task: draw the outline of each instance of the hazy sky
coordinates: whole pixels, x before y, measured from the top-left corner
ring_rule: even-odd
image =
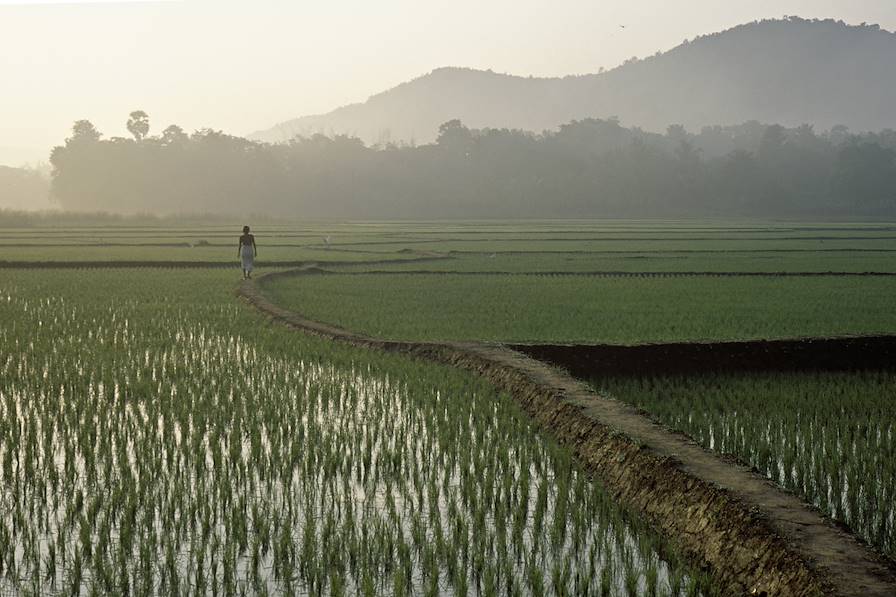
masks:
[[[245,0],[187,0],[163,2],[47,2],[0,0],[0,165],[47,159],[49,147],[64,140],[74,119],[90,118],[105,135],[124,135],[127,115],[133,108],[148,111],[155,132],[174,122],[189,130],[210,127],[242,135],[292,117],[321,112],[358,100],[441,66],[466,66],[524,75],[566,75],[613,67],[632,55],[641,57],[671,48],[689,38],[760,18],[781,16],[832,17],[855,23],[878,23],[888,30],[896,30],[896,0],[746,0],[738,3],[719,0],[456,0],[439,2],[423,0]]]

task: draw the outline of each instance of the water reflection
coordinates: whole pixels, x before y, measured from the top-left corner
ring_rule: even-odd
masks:
[[[227,331],[239,315],[238,307],[165,305],[153,319],[141,315],[139,301],[114,300],[102,306],[51,296],[35,299],[16,287],[2,293],[0,340],[0,591],[15,593],[212,592],[331,594],[675,594],[698,590],[683,568],[664,559],[652,535],[624,518],[609,498],[573,465],[566,454],[537,436],[511,402],[461,374],[410,362],[385,368],[359,363],[340,368],[315,355],[285,355]]]

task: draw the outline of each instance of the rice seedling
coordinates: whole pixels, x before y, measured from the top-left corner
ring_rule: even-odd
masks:
[[[785,488],[795,492],[845,524],[886,555],[896,558],[896,410],[892,407],[896,396],[896,376],[891,372],[861,372],[754,373],[602,379],[592,382],[600,391],[644,409],[663,423],[688,435],[711,450],[734,455]]]
[[[896,314],[891,305],[896,286],[896,277],[841,278],[795,277],[716,278],[695,276],[648,278],[552,275],[480,274],[339,273],[327,275],[288,277],[265,283],[264,290],[275,302],[313,319],[380,338],[433,341],[446,340],[635,344],[647,342],[747,339],[886,333],[896,331]]]
[[[435,365],[335,346],[271,326],[232,298],[228,273],[159,271],[13,272],[0,283],[0,592],[55,594],[386,594],[626,594],[632,590],[673,594],[677,578],[682,591],[699,579],[655,540],[638,540],[651,532],[627,515],[553,443],[538,435],[511,399],[470,375]],[[710,584],[700,579],[701,594],[713,594]]]

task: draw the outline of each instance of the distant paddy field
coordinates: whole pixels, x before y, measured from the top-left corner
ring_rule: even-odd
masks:
[[[885,224],[765,224],[665,222],[584,222],[579,221],[510,223],[468,222],[441,225],[430,223],[320,223],[257,227],[260,265],[315,263],[357,264],[354,271],[369,271],[365,263],[375,262],[378,270],[461,272],[551,273],[636,272],[699,273],[896,273],[896,226]],[[235,264],[239,224],[231,227],[197,225],[158,227],[103,226],[24,228],[0,228],[0,263],[55,262],[151,262]]]
[[[374,274],[294,276],[269,285],[268,292],[275,301],[310,318],[378,337],[400,340],[481,340],[502,342],[601,343],[630,344],[665,342],[881,334],[896,331],[896,313],[892,307],[896,286],[896,277],[785,277],[773,276],[723,277],[683,275],[674,278],[658,277],[492,274],[388,274]]]
[[[513,593],[723,595],[725,574],[710,575],[674,543],[689,533],[662,532],[594,467],[529,410],[516,393],[466,369],[339,342],[282,326],[236,297],[246,286],[297,317],[379,339],[443,343],[458,341],[503,355],[534,348],[690,343],[786,338],[889,336],[896,333],[896,224],[714,221],[583,221],[286,223],[252,225],[258,243],[257,282],[241,284],[236,242],[244,222],[229,225],[71,226],[0,228],[0,371],[0,419],[20,421],[0,429],[0,594],[213,592],[371,594],[496,594],[499,586]],[[629,419],[662,435],[674,428],[695,440],[728,475],[735,460],[758,471],[763,488],[774,494],[772,482],[847,526],[884,557],[895,558],[893,370],[653,372],[641,362],[629,372],[579,376],[593,407],[632,408]],[[646,441],[626,454],[635,459],[659,445]],[[615,453],[605,462],[645,471]],[[674,486],[651,476],[650,487]],[[547,361],[537,365],[564,376]]]
[[[430,225],[406,225],[402,233],[380,229],[342,239],[333,234],[324,252],[347,257],[331,268],[321,259],[314,275],[278,280],[266,289],[281,304],[314,319],[385,338],[409,340],[478,340],[520,342],[636,343],[880,334],[896,331],[891,298],[896,287],[896,228],[888,224],[748,224],[655,222],[544,222],[507,224],[473,223],[435,228]],[[388,260],[400,256],[430,259]]]

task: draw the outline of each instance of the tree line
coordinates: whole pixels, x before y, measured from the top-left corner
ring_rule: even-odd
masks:
[[[350,136],[309,135],[281,144],[259,143],[206,128],[189,134],[175,124],[151,136],[149,117],[142,111],[132,113],[127,124],[132,138],[106,138],[86,119],[75,123],[66,144],[52,149],[52,193],[64,210],[128,213],[260,213],[317,219],[658,217],[891,217],[896,215],[896,131],[855,134],[840,126],[818,134],[810,125],[793,128],[749,122],[738,126],[707,127],[695,134],[673,124],[664,135],[622,126],[616,119],[583,119],[540,134],[508,129],[470,129],[456,119],[442,124],[436,143],[419,146],[395,144],[369,146]]]

